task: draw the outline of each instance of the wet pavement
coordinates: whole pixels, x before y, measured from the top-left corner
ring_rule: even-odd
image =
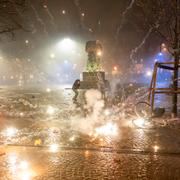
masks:
[[[100,114],[96,116],[84,117],[81,108],[78,108],[71,103],[72,94],[71,90],[63,89],[59,87],[54,87],[50,90],[48,87],[40,88],[10,88],[4,87],[0,89],[1,99],[0,113],[0,180],[26,180],[30,179],[41,180],[52,180],[67,179],[71,180],[92,179],[149,180],[180,180],[180,127],[177,123],[169,125],[163,123],[163,119],[157,126],[147,126],[140,128],[133,125],[131,120],[126,118],[121,118],[121,114],[105,113],[104,115]]]

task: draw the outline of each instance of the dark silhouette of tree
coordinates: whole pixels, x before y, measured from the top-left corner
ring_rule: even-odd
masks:
[[[18,30],[21,30],[28,31],[25,27],[24,16],[23,18],[23,13],[26,9],[26,0],[0,0],[0,34],[9,33],[12,35],[14,35],[14,32]]]
[[[178,70],[180,54],[180,0],[136,0],[136,4],[139,9],[141,12],[143,18],[144,25],[150,29],[152,29],[152,33],[157,33],[166,43],[168,47],[169,52],[171,53],[174,59],[174,67],[173,86],[174,92],[178,91]],[[175,117],[176,115],[177,117],[177,110],[178,94],[174,93],[173,96],[173,104],[172,111]]]

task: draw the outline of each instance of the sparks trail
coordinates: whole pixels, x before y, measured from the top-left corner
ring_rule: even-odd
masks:
[[[79,0],[74,0],[74,2],[73,0],[74,4],[78,11],[80,23],[81,28],[87,31],[90,31],[88,30],[92,28],[87,27],[84,22],[84,15],[82,15],[81,8],[80,9],[80,4]]]
[[[131,0],[131,2],[122,14],[122,19],[120,24],[118,28],[117,29],[116,37],[118,37],[119,33],[123,26],[124,25],[125,17],[128,12],[132,7],[135,2],[135,0]]]
[[[130,55],[130,59],[133,61],[135,60],[133,59],[135,54],[137,53],[139,49],[143,46],[148,38],[152,32],[153,28],[151,27],[143,39],[138,46],[133,49],[132,50]]]
[[[55,29],[57,29],[56,26],[56,22],[55,24],[54,18],[47,5],[45,8],[44,8],[48,15],[50,19],[51,24],[53,25]]]
[[[30,1],[29,2],[31,7],[34,12],[36,18],[39,23],[40,21],[40,23],[43,27],[44,32],[47,36],[48,34],[48,30],[47,32],[46,26],[44,22],[40,17],[36,9]]]

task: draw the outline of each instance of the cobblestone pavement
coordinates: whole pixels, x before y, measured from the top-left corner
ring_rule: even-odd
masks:
[[[95,179],[140,180],[180,180],[180,128],[172,126],[160,126],[141,129],[130,126],[118,126],[118,136],[113,136],[92,134],[73,128],[70,120],[72,116],[76,116],[78,112],[71,112],[71,101],[72,95],[70,91],[64,91],[56,87],[51,92],[47,92],[46,88],[21,89],[13,88],[3,88],[0,90],[1,96],[1,104],[0,108],[1,112],[0,123],[0,180],[27,180],[31,179],[38,180],[57,180],[61,179],[78,180],[87,179],[91,180]]]

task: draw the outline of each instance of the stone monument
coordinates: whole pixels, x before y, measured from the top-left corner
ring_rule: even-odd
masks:
[[[105,79],[105,73],[106,72],[102,71],[101,63],[102,47],[102,46],[100,42],[98,41],[88,41],[86,44],[86,49],[85,49],[88,54],[88,58],[86,67],[86,71],[82,73],[82,79],[80,83],[80,89],[98,89],[102,92],[103,90],[103,92],[110,88],[109,86],[109,82]]]

